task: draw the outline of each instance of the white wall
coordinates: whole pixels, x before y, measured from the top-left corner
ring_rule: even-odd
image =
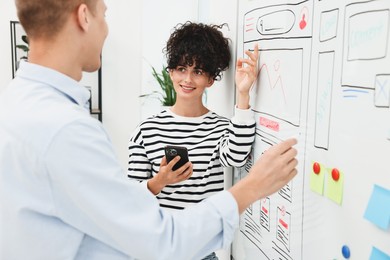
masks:
[[[130,134],[140,121],[140,98],[139,100],[141,81],[141,28],[142,0],[105,0],[108,9],[106,15],[106,19],[109,26],[109,33],[103,51],[103,61],[102,65],[103,79],[103,123],[112,139],[120,160],[124,168],[127,169],[128,155],[127,149],[128,145],[128,139]]]
[[[161,90],[158,84],[153,77],[151,73],[152,72],[151,65],[159,72],[161,71],[163,65],[166,66],[166,58],[162,51],[174,27],[179,23],[183,23],[189,20],[192,21],[196,21],[198,17],[198,0],[189,0],[185,1],[177,0],[167,0],[163,1],[155,0],[143,0],[142,21],[142,94],[145,94]],[[141,118],[144,119],[159,112],[162,108],[159,99],[149,97],[141,99],[142,105],[141,114]]]

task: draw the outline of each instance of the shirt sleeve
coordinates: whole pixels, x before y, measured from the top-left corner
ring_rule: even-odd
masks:
[[[251,109],[240,109],[235,106],[235,114],[229,123],[229,127],[223,136],[220,143],[220,159],[223,166],[228,167],[226,166],[240,167],[244,165],[251,151],[251,148],[254,141],[255,135],[255,125],[254,114]]]
[[[72,123],[63,128],[55,137],[45,153],[43,165],[51,182],[52,198],[55,209],[53,213],[63,223],[108,245],[125,254],[138,259],[192,259],[197,256],[208,254],[220,248],[229,246],[233,238],[234,231],[238,225],[238,208],[233,196],[227,191],[222,192],[194,206],[181,211],[171,213],[160,208],[157,199],[137,182],[128,180],[120,166],[108,137],[99,124],[86,120]]]
[[[130,138],[128,148],[129,156],[127,176],[131,179],[137,180],[142,182],[151,178],[152,176],[152,166],[150,160],[148,159],[144,144],[140,127],[138,126]],[[143,183],[146,185],[146,182]]]

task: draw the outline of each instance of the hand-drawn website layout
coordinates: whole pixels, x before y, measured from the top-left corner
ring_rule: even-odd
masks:
[[[348,253],[353,252],[364,259],[368,259],[379,252],[386,256],[390,255],[390,247],[383,240],[390,241],[390,233],[377,228],[378,212],[369,213],[372,203],[382,204],[389,202],[384,218],[390,219],[390,179],[386,164],[390,149],[390,57],[389,53],[390,1],[386,0],[357,1],[323,0],[281,1],[277,0],[247,0],[239,2],[238,56],[242,56],[245,50],[252,50],[257,42],[260,52],[258,80],[251,90],[251,107],[255,113],[256,123],[256,138],[251,157],[245,166],[234,171],[235,182],[245,176],[256,159],[271,146],[290,137],[298,138],[298,176],[278,192],[255,203],[243,213],[240,219],[240,231],[233,245],[233,259],[348,259]],[[353,234],[357,225],[373,236],[372,243],[365,246],[355,246],[361,242]],[[376,192],[384,192],[385,199],[375,199]],[[370,182],[361,177],[369,171],[372,175]],[[361,198],[363,203],[357,207],[351,200]],[[373,152],[361,152],[367,148]]]

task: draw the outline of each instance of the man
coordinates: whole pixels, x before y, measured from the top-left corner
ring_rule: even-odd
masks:
[[[0,96],[0,195],[1,228],[0,259],[198,259],[217,249],[228,246],[232,240],[239,214],[253,202],[278,190],[296,175],[296,150],[292,147],[296,142],[293,138],[271,148],[255,164],[247,177],[227,191],[223,191],[195,206],[172,215],[161,210],[155,197],[137,183],[129,182],[119,164],[107,135],[99,122],[89,116],[87,102],[89,95],[87,90],[78,84],[83,71],[93,71],[99,68],[101,50],[108,31],[104,16],[106,8],[104,0],[16,0],[18,16],[29,38],[30,45],[29,62],[22,63],[15,78]],[[180,158],[176,158],[168,165],[173,166]]]

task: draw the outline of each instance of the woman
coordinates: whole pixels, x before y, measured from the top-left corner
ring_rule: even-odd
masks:
[[[258,48],[256,44],[253,52],[246,51],[248,59],[237,59],[235,80],[237,89],[237,101],[233,118],[229,120],[209,110],[202,102],[202,97],[205,90],[213,85],[214,81],[220,79],[222,72],[228,68],[230,59],[229,41],[219,30],[222,26],[188,22],[177,26],[168,41],[165,49],[167,58],[167,67],[177,95],[176,103],[169,109],[163,111],[157,115],[147,119],[139,125],[131,137],[129,145],[129,156],[128,177],[143,182],[150,191],[158,197],[160,206],[168,209],[179,210],[196,203],[200,202],[211,195],[224,189],[223,167],[231,166],[238,167],[243,166],[250,153],[255,134],[255,120],[249,105],[249,91],[257,76]],[[167,163],[163,150],[166,145],[182,146],[188,148],[189,162],[175,171],[171,170],[177,160]],[[214,253],[204,259],[217,259]]]

